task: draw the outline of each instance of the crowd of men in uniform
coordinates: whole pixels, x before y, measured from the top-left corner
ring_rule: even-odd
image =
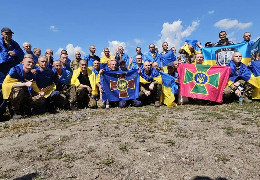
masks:
[[[124,52],[124,48],[121,45],[114,56],[110,54],[109,48],[104,48],[104,56],[100,59],[95,53],[96,49],[94,45],[89,46],[90,53],[83,58],[81,56],[81,52],[75,51],[75,59],[71,61],[66,50],[62,50],[58,60],[54,60],[51,48],[46,50],[45,55],[41,55],[41,49],[37,48],[32,49],[30,42],[23,43],[23,51],[20,47],[19,44],[12,39],[13,32],[9,27],[4,27],[1,31],[2,38],[0,40],[0,56],[1,108],[1,114],[5,113],[8,105],[9,111],[13,118],[20,118],[23,116],[48,112],[55,112],[57,108],[62,109],[75,110],[85,108],[98,108],[97,102],[100,98],[103,90],[100,80],[100,76],[106,71],[126,71],[134,69],[138,70],[139,75],[147,82],[145,83],[140,82],[139,98],[126,101],[112,102],[105,102],[101,103],[100,107],[104,108],[107,103],[111,106],[126,107],[130,105],[136,107],[153,104],[156,108],[160,106],[160,98],[162,90],[162,80],[159,71],[163,71],[174,77],[177,84],[178,82],[178,75],[177,68],[180,63],[191,63],[202,64],[204,59],[202,54],[196,51],[192,45],[185,43],[183,47],[179,50],[179,55],[176,56],[176,50],[173,46],[170,50],[166,41],[162,45],[163,50],[160,54],[154,44],[149,44],[149,51],[146,55],[142,54],[140,46],[136,48],[136,54],[132,59]],[[252,86],[246,81],[240,78],[236,78],[233,83],[225,88],[224,93],[224,97],[237,96],[235,97],[245,96],[247,102],[251,102],[250,97],[250,89]],[[231,61],[231,71],[238,77],[240,68],[248,68],[241,62],[242,56],[240,52],[235,52]],[[208,42],[204,46],[220,46],[232,44],[234,43],[228,40],[226,31],[220,31],[219,36],[220,40],[215,44]],[[244,40],[250,44],[255,43],[250,40],[251,34],[247,31],[244,35]],[[166,69],[163,68],[163,59],[167,57],[170,63],[166,65]],[[197,41],[196,45],[202,49],[201,44]],[[184,46],[188,47],[190,52],[185,51]],[[241,86],[244,90],[242,95]],[[168,56],[169,53],[174,56]],[[259,59],[259,54],[256,59]]]

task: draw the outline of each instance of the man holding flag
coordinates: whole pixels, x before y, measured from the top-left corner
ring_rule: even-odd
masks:
[[[224,90],[224,99],[228,99],[227,98],[231,100],[232,95],[234,95],[238,97],[243,97],[245,102],[248,103],[252,102],[252,100],[248,99],[252,97],[253,86],[251,85],[255,83],[252,77],[254,77],[251,72],[247,67],[246,65],[241,62],[242,58],[242,54],[239,52],[235,52],[232,57],[232,59],[228,65],[230,67],[231,71],[231,73],[229,79],[228,85]]]
[[[140,91],[139,96],[142,103],[147,104],[147,103],[154,104],[155,107],[159,107],[160,105],[160,98],[162,90],[162,80],[161,76],[157,70],[155,68],[151,67],[151,65],[149,61],[145,61],[143,67],[141,71],[140,78]]]

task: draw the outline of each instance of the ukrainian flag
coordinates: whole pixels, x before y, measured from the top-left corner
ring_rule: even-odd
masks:
[[[253,90],[252,98],[255,99],[260,99],[260,61],[252,61],[250,66],[248,66],[250,70],[251,70],[254,75],[256,80],[258,83],[258,87],[255,87],[254,92]]]
[[[260,88],[260,78],[258,73],[256,72],[257,77],[251,72],[256,71],[258,71],[259,65],[260,65],[255,63],[257,61],[252,62],[252,63],[248,68],[245,64],[241,63],[239,71],[237,72],[236,66],[234,62],[232,61],[231,60],[228,66],[229,66],[231,70],[231,74],[229,78],[228,85],[229,86],[233,83],[237,81],[238,79],[242,79],[253,85],[254,87],[259,88]],[[253,66],[256,69],[252,70]]]
[[[33,82],[32,86],[34,90],[37,89],[37,86],[34,80],[35,80],[35,75],[30,72],[25,75],[23,71],[23,66],[24,65],[20,64],[12,68],[11,68],[9,72],[5,78],[3,82],[2,87],[3,99],[8,99],[10,95],[14,84],[29,81],[33,81]],[[27,89],[30,90],[30,88]]]
[[[242,55],[242,61],[246,66],[251,61],[250,48],[248,44],[249,43],[241,43],[237,44],[224,46],[208,47],[203,48],[202,51],[204,57],[204,61],[203,64],[206,65],[225,65],[229,63],[231,61],[233,53],[236,51],[241,53]]]
[[[178,86],[175,82],[175,78],[172,76],[168,74],[161,72],[160,72],[162,80],[162,91],[161,102],[169,107],[177,106],[178,105],[174,102],[175,100],[175,94],[178,94]]]

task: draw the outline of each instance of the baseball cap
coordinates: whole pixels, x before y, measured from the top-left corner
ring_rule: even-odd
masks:
[[[3,27],[1,30],[1,34],[2,32],[6,32],[9,33],[7,32],[12,33],[14,34],[14,31],[13,33],[11,29],[7,27]]]

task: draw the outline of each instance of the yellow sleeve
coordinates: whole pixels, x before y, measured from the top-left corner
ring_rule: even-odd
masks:
[[[12,88],[15,83],[19,83],[19,81],[17,79],[11,78],[12,77],[8,74],[4,80],[2,85],[2,89],[3,99],[8,99],[12,90]]]
[[[73,71],[73,74],[71,80],[71,85],[77,86],[76,87],[80,85],[80,83],[78,79],[78,78],[80,74],[80,70],[81,72],[80,66],[79,68]]]

